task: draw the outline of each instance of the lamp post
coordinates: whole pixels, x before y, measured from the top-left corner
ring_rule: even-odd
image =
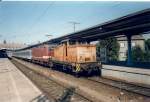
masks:
[[[76,25],[81,23],[77,22],[71,21],[73,22],[68,22],[71,23],[73,26],[74,33],[76,30]]]

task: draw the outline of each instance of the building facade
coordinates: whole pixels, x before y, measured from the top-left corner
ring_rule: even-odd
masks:
[[[117,38],[118,42],[120,46],[119,55],[119,61],[125,61],[127,58],[127,48],[128,50],[127,42],[127,38],[125,37],[119,37],[121,38]],[[139,46],[144,50],[145,46],[144,41],[144,39],[142,35],[135,35],[137,36],[132,36],[132,40],[131,43],[132,47]]]
[[[6,49],[13,50],[22,48],[27,47],[27,45],[19,43],[0,43],[0,49]]]

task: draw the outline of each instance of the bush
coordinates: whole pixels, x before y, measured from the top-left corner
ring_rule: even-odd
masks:
[[[100,41],[98,45],[97,43],[97,56],[100,56],[100,51],[99,53],[100,49],[101,48],[106,48],[106,52],[108,61],[117,61],[118,60],[119,50],[119,45],[116,38],[114,37],[110,37],[108,38],[107,38],[103,40]]]
[[[144,61],[144,51],[139,47],[141,46],[136,46],[132,48],[132,60],[136,62],[139,61],[137,62],[141,61]]]
[[[144,51],[144,50],[139,47],[141,46],[136,46],[132,48],[132,60],[135,62],[150,62],[150,52],[148,51]]]

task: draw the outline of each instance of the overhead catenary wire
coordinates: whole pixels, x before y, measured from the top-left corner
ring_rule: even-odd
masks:
[[[43,13],[42,11],[39,16],[34,20],[33,24],[31,24],[30,27],[29,25],[27,29],[26,27],[26,31],[22,32],[28,37],[30,36],[30,33],[34,34],[32,32],[35,27],[43,17],[44,15],[45,17],[45,15],[48,11],[50,7],[54,4],[54,1],[52,2],[49,4],[48,3],[48,7],[47,5],[44,10],[43,9]],[[29,43],[35,44],[35,42],[31,42]],[[35,8],[35,7],[34,6],[34,8]]]
[[[38,18],[37,16],[37,18],[33,24],[31,25],[29,29],[30,29],[30,31],[34,29],[34,28],[39,22],[47,12],[49,9],[54,3],[53,1],[51,4],[46,7],[46,9],[44,9],[44,10],[41,14],[41,16],[40,14]],[[29,34],[31,32],[26,33]]]

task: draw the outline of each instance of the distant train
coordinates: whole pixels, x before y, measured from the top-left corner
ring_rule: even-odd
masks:
[[[56,46],[56,45],[54,46],[46,44],[40,45],[36,47],[29,48],[29,49],[14,51],[12,54],[12,56],[19,58],[35,63],[47,66],[53,69],[58,69],[65,72],[74,74],[78,76],[78,75],[83,74],[90,74],[93,72],[100,72],[101,64],[96,61],[96,46],[92,44],[82,43],[78,43],[72,44],[68,42],[66,42],[61,44]]]

